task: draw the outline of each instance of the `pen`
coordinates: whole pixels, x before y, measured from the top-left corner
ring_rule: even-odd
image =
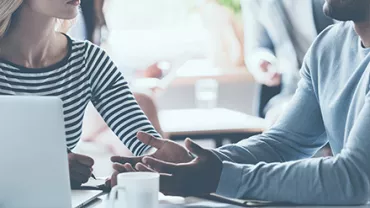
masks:
[[[91,177],[95,180],[97,180],[94,174],[92,172]],[[67,147],[67,152],[68,154],[73,152],[68,148]]]

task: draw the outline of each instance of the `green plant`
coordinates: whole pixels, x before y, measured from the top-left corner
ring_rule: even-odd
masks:
[[[230,9],[236,14],[240,14],[241,12],[241,7],[240,0],[217,0],[219,4],[229,8]]]

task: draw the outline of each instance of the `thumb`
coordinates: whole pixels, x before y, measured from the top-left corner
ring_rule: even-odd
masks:
[[[192,140],[188,138],[185,141],[185,145],[188,150],[192,153],[198,156],[199,157],[206,156],[206,155],[208,152],[203,148],[197,144]]]
[[[158,172],[163,173],[173,174],[176,170],[176,165],[174,164],[159,160],[155,158],[151,157],[144,157],[143,162],[146,165]]]

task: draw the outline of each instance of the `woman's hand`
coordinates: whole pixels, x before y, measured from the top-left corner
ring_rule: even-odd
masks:
[[[92,167],[94,163],[93,159],[87,156],[73,153],[68,153],[69,169],[70,175],[71,187],[74,188],[78,187],[82,184],[87,182],[91,176],[92,172]]]

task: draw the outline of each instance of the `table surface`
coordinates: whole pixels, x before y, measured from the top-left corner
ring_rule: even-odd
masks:
[[[192,197],[188,198],[176,197],[168,197],[166,196],[160,200],[160,203],[159,208],[183,208],[187,207],[198,208],[239,208],[239,206],[230,205],[221,203],[213,202],[197,198]],[[267,206],[272,208],[274,207],[279,208],[325,208],[329,207],[336,208],[370,208],[370,202],[369,204],[360,206]],[[105,200],[106,196],[102,196],[100,199],[85,208],[108,208],[108,207]]]
[[[213,109],[191,109],[169,110],[164,110],[159,113],[159,118],[162,128],[166,135],[172,136],[181,135],[197,135],[201,134],[224,133],[259,133],[267,129],[268,125],[267,121],[261,118],[249,115],[239,112],[222,108],[215,108]]]
[[[159,208],[180,208],[187,207],[208,208],[240,208],[237,206],[229,205],[220,203],[212,202],[205,200],[200,199],[191,197],[192,198],[172,197],[165,197],[165,199],[160,200],[160,203]],[[106,196],[102,196],[96,201],[85,207],[88,208],[109,208],[108,204],[106,200]]]

